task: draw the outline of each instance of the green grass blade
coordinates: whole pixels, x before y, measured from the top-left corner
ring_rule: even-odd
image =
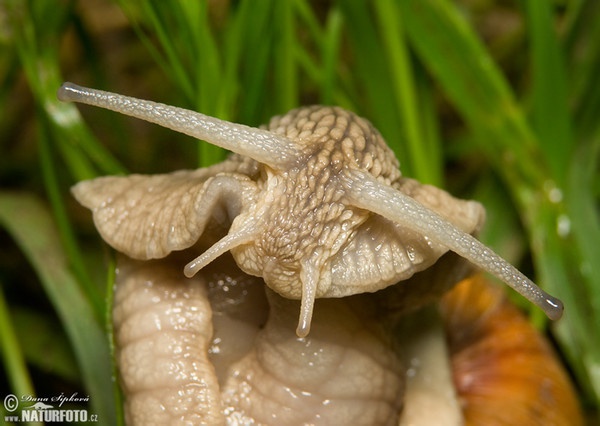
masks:
[[[324,104],[332,104],[334,101],[334,96],[338,83],[337,67],[339,63],[341,44],[342,32],[344,25],[343,17],[338,8],[334,7],[329,13],[326,21],[325,28],[324,40],[321,46],[322,65],[320,95],[320,101]]]
[[[174,43],[177,38],[177,31],[181,30],[181,23],[177,22],[170,26],[165,21],[171,11],[171,7],[177,8],[179,3],[167,4],[163,2],[148,1],[141,3],[143,13],[146,21],[151,23],[152,33],[157,35],[160,45],[164,52],[164,67],[168,70],[167,75],[169,75],[174,83],[179,86],[181,91],[186,97],[192,106],[195,104],[196,92],[192,79],[181,60],[182,55],[177,52],[176,47]]]
[[[73,368],[77,363],[69,345],[68,340],[57,322],[48,315],[29,308],[15,306],[11,308],[11,313],[15,323],[19,325],[21,347],[28,363],[40,370],[54,375],[72,383],[78,383],[80,375],[78,370]]]
[[[49,22],[61,21],[64,10],[59,8],[57,13],[52,3],[42,2],[35,3],[39,8],[36,13],[31,9],[18,7],[14,1],[9,1],[7,10],[12,26],[16,48],[25,76],[40,110],[45,111],[57,133],[57,146],[70,173],[78,180],[94,177],[96,173],[88,158],[93,158],[104,172],[115,174],[125,170],[112,155],[87,132],[74,106],[59,103],[56,97],[56,92],[62,81],[59,70],[58,37],[57,30],[44,20],[45,26],[38,22],[48,16],[55,18]]]
[[[5,370],[10,386],[10,392],[14,395],[36,395],[25,361],[16,333],[24,330],[17,330],[14,325],[4,296],[3,285],[4,284],[0,283],[0,349]],[[3,416],[10,414],[5,411],[0,413]],[[2,408],[6,409],[6,401]],[[8,395],[2,395],[3,399]]]
[[[78,383],[80,377],[78,371],[73,368],[76,362],[68,341],[59,323],[45,313],[29,308],[14,306],[10,310],[14,323],[18,325],[20,346],[27,362],[41,371],[50,373],[55,376],[72,383]]]
[[[378,0],[373,3],[378,21],[378,26],[383,38],[385,55],[388,59],[395,101],[401,114],[401,119],[405,135],[404,140],[406,144],[410,162],[414,177],[424,183],[440,185],[441,181],[441,169],[440,164],[432,165],[430,161],[430,154],[426,150],[427,145],[424,140],[419,114],[420,108],[417,101],[416,85],[408,50],[404,37],[403,18],[398,12],[397,4],[391,0]]]
[[[175,87],[179,87],[181,91],[187,95],[187,99],[190,104],[193,92],[191,83],[180,66],[179,61],[175,62],[175,73],[178,78],[174,78],[173,73],[169,72],[170,66],[168,59],[154,44],[153,41],[144,29],[145,20],[149,21],[151,27],[156,27],[158,24],[156,16],[146,19],[143,7],[150,7],[149,2],[144,2],[138,7],[137,3],[133,3],[125,0],[115,0],[129,20],[131,27],[140,41],[148,51],[150,55]]]
[[[594,185],[598,180],[598,169],[600,162],[600,131],[595,138],[587,141],[580,145],[572,158],[569,169],[567,199],[567,219],[572,230],[574,245],[577,249],[578,281],[585,289],[585,294],[579,299],[580,310],[587,313],[584,319],[583,329],[585,333],[583,339],[589,346],[586,351],[578,353],[577,357],[582,360],[586,367],[597,402],[600,402],[600,340],[596,337],[600,335],[600,276],[596,271],[600,246],[600,214],[598,210],[598,194],[594,192]],[[572,249],[567,250],[572,253]]]
[[[293,4],[294,0],[289,1],[277,1],[273,3],[273,8],[274,20],[272,24],[274,27],[274,37],[275,35],[273,56],[274,60],[274,91],[276,95],[275,99],[277,106],[281,113],[285,112],[297,106],[298,106],[298,80],[295,53],[296,53],[295,32],[296,25]]]
[[[527,19],[529,39],[531,44],[532,74],[532,122],[539,140],[541,149],[545,156],[555,179],[560,186],[564,186],[568,162],[564,160],[570,157],[573,141],[567,95],[567,81],[561,47],[555,32],[552,11],[553,3],[542,1],[524,1]]]
[[[222,118],[227,120],[227,109],[220,101],[222,95],[224,100],[228,82],[224,81],[222,62],[215,38],[211,32],[207,6],[205,2],[199,2],[200,7],[196,12],[195,20],[187,23],[191,33],[196,34],[196,43],[189,53],[195,57],[195,73],[197,104],[197,108],[204,113]],[[217,163],[223,159],[223,150],[211,144],[201,143],[199,147],[199,166],[206,166]]]
[[[574,131],[578,140],[593,137],[600,127],[600,122],[597,118],[600,110],[600,85],[598,85],[598,75],[600,75],[600,26],[595,24],[600,13],[600,2],[583,2],[578,18],[568,34],[568,38],[565,43],[570,54],[569,61],[569,72],[573,110]]]
[[[311,8],[311,4],[306,0],[293,0],[293,4],[294,8],[297,13],[300,20],[299,25],[303,30],[306,29],[315,46],[322,46],[325,42],[325,30],[320,23],[319,19],[316,15],[315,10]],[[336,10],[334,6],[333,9],[328,12],[328,19],[332,12]]]
[[[506,207],[511,205],[510,197],[501,183],[493,174],[480,177],[477,182],[474,197],[486,207],[486,223],[478,237],[478,238],[497,251],[501,256],[513,264],[517,264],[522,260],[527,242],[520,225],[518,216],[515,210]],[[522,302],[523,298],[515,298]]]
[[[85,387],[89,394],[92,413],[97,414],[101,422],[107,424],[115,424],[110,361],[107,342],[103,327],[96,319],[90,302],[69,270],[68,263],[55,230],[56,226],[45,206],[34,197],[29,195],[0,193],[0,221],[19,246],[34,268],[47,295],[55,309],[64,327],[73,347]]]
[[[114,297],[116,274],[117,267],[116,263],[116,259],[113,253],[109,260],[107,267],[106,294],[106,306],[110,308],[105,310],[104,326],[108,333],[108,344],[111,362],[111,368],[115,410],[116,426],[121,426],[125,425],[124,401],[123,392],[120,385],[118,366],[117,365],[116,344],[114,332],[112,309],[114,305]]]
[[[387,142],[400,160],[403,173],[408,176],[414,175],[411,163],[405,160],[408,156],[404,142],[404,132],[398,122],[398,112],[393,92],[388,84],[391,80],[386,59],[374,46],[379,46],[381,42],[374,20],[365,18],[371,16],[370,3],[363,0],[338,2],[338,4],[348,31],[348,38],[353,54],[353,60],[349,65],[352,69],[353,84],[356,88],[350,89],[353,93],[353,103],[359,107],[358,112],[368,117],[383,135]]]
[[[73,269],[73,271],[82,287],[85,291],[92,305],[92,311],[98,320],[102,318],[104,307],[103,299],[98,289],[88,273],[75,237],[70,218],[67,213],[65,204],[56,168],[56,163],[51,153],[50,142],[48,138],[47,126],[42,124],[38,126],[39,132],[38,143],[39,155],[41,172],[44,178],[44,182],[48,197],[50,201],[61,240],[69,260],[69,264]],[[41,123],[44,123],[44,117],[39,117]]]
[[[444,168],[445,170],[443,142],[440,131],[440,127],[434,89],[429,78],[423,70],[421,66],[418,66],[420,72],[416,73],[415,83],[416,87],[416,95],[419,100],[419,114],[422,132],[421,142],[425,145],[420,149],[426,153],[429,166],[432,169],[429,171],[430,181],[441,187],[444,187]]]
[[[567,140],[567,147],[556,148],[543,146],[532,130],[509,85],[472,28],[453,4],[445,0],[410,0],[401,3],[403,12],[412,16],[406,23],[411,42],[417,53],[474,133],[476,141],[508,185],[512,197],[517,200],[530,237],[536,268],[541,282],[547,290],[563,300],[569,312],[556,326],[556,335],[572,362],[572,366],[582,383],[588,382],[597,359],[597,348],[591,343],[600,332],[594,316],[586,315],[598,309],[590,305],[578,266],[576,241],[563,235],[560,227],[567,208],[563,197],[565,188],[555,186],[554,182],[564,173],[557,164],[559,160],[568,163],[571,142]],[[536,65],[561,62],[556,42],[537,40]],[[555,110],[562,122],[556,131],[562,134],[547,137],[565,138],[569,133],[570,121],[562,105]],[[549,31],[548,17],[543,10],[537,18],[536,38]],[[551,89],[551,81],[539,81],[534,96],[544,100]],[[540,106],[536,113],[550,121],[552,111]],[[564,102],[564,87],[551,95],[556,102]],[[579,353],[584,353],[593,360],[584,365]],[[564,78],[558,71],[552,78],[563,80],[555,83],[564,86]]]
[[[427,68],[432,74],[472,129],[478,133],[480,146],[488,155],[490,161],[496,163],[499,169],[504,171],[505,177],[513,181],[525,183],[533,187],[540,187],[548,175],[544,161],[529,162],[530,158],[541,158],[537,140],[505,79],[476,35],[453,4],[446,0],[408,0],[400,3],[404,16],[411,16],[406,21],[406,27],[411,43]]]
[[[154,57],[165,73],[178,87],[188,103],[187,107],[220,118],[228,119],[229,111],[227,89],[230,85],[223,81],[223,68],[219,50],[211,29],[206,1],[187,1],[168,3],[161,1],[142,2],[137,9],[128,2],[120,2],[120,6],[133,22],[136,31],[142,38]],[[223,159],[223,150],[210,144],[200,143],[198,147],[198,162],[201,167],[213,164]],[[149,25],[152,33],[157,35],[158,43],[161,49],[156,49],[141,27],[142,23]]]
[[[593,385],[591,380],[594,376],[594,371],[588,368],[599,363],[599,342],[596,338],[599,332],[597,318],[588,302],[591,295],[587,294],[585,285],[581,285],[581,276],[574,260],[576,250],[573,239],[556,233],[557,220],[550,207],[535,209],[536,213],[532,220],[533,224],[530,229],[535,266],[541,282],[548,291],[561,299],[565,306],[565,313],[562,319],[551,327],[574,372],[577,376],[581,385],[591,398],[596,399],[593,395]]]
[[[271,66],[272,42],[272,30],[271,21],[273,20],[271,2],[267,1],[256,2],[252,0],[245,0],[238,11],[238,23],[240,30],[237,39],[230,42],[243,46],[240,52],[238,77],[236,82],[239,86],[239,99],[235,99],[237,116],[241,122],[253,125],[261,124],[277,107],[270,102],[266,102],[270,87],[267,78]]]

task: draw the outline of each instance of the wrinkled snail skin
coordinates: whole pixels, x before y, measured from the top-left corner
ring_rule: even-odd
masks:
[[[201,276],[182,283],[180,269],[174,269],[163,261],[150,261],[142,262],[120,257],[117,268],[113,315],[117,362],[125,398],[125,411],[127,425],[199,424],[212,425],[224,424],[225,420],[220,405],[219,386],[213,365],[208,361],[208,351],[212,336],[212,318],[206,283]]]
[[[399,359],[390,347],[358,313],[352,310],[345,299],[318,299],[315,304],[312,330],[309,336],[302,338],[295,336],[294,330],[299,302],[283,298],[269,290],[270,314],[264,329],[258,334],[253,351],[230,367],[230,376],[223,388],[223,401],[226,413],[232,412],[232,416],[241,424],[298,425],[302,424],[321,425],[345,424],[362,425],[397,425],[403,398],[404,374]]]
[[[108,176],[80,182],[72,188],[72,193],[79,202],[92,210],[95,225],[104,240],[118,251],[134,259],[145,260],[163,258],[172,252],[189,248],[214,227],[218,225],[226,229],[231,226],[232,218],[238,215],[244,205],[253,201],[255,196],[255,186],[250,179],[256,172],[255,165],[248,159],[234,156],[219,164],[211,167],[191,171],[183,170],[167,174],[151,175]]]
[[[60,100],[81,102],[132,115],[205,140],[234,152],[227,160],[210,168],[149,176],[106,177],[78,183],[73,189],[74,198],[92,211],[95,224],[104,241],[123,254],[118,267],[114,314],[117,357],[126,400],[126,411],[129,424],[391,424],[425,426],[435,421],[424,414],[428,407],[451,425],[497,423],[478,423],[479,405],[469,402],[469,367],[456,360],[469,358],[454,326],[449,327],[451,363],[448,358],[440,321],[419,322],[419,315],[429,315],[430,305],[467,273],[470,264],[496,275],[556,320],[562,313],[562,303],[545,292],[474,237],[484,221],[484,209],[476,202],[459,200],[441,190],[401,176],[398,162],[378,131],[368,121],[338,107],[308,106],[274,118],[261,130],[229,123],[190,111],[65,83],[58,92]],[[555,401],[570,401],[565,379],[557,363],[546,362],[547,351],[532,351],[553,374],[549,384],[535,374],[527,378],[543,385],[514,403],[530,410],[544,410]],[[443,317],[450,324],[483,323],[489,312],[472,312],[468,304],[453,312],[452,303],[444,304]],[[510,376],[508,364],[498,357],[498,378],[498,383]],[[501,329],[489,328],[500,336],[475,339],[475,348],[482,341],[506,340]],[[496,388],[501,399],[516,392],[500,391],[502,384],[487,382],[481,389]],[[542,404],[528,404],[541,395],[546,398]],[[425,368],[411,370],[415,359]],[[527,345],[515,345],[515,350],[529,351]],[[411,330],[398,337],[403,326]],[[413,329],[423,325],[423,334]]]
[[[340,297],[382,289],[427,268],[447,250],[454,251],[479,267],[497,276],[538,306],[552,319],[558,319],[562,313],[562,303],[543,291],[510,264],[458,226],[454,219],[462,215],[476,216],[477,203],[454,200],[438,212],[397,188],[401,178],[398,162],[378,131],[366,120],[340,108],[317,106],[299,108],[272,119],[265,129],[256,129],[215,119],[192,111],[65,83],[58,91],[59,99],[99,106],[156,123],[231,150],[256,162],[259,173],[254,178],[237,171],[221,176],[218,186],[208,175],[197,176],[180,197],[170,196],[171,204],[160,203],[162,208],[143,205],[145,200],[160,197],[152,178],[129,186],[131,193],[119,190],[120,202],[113,201],[114,194],[99,184],[94,186],[102,192],[88,200],[90,189],[83,184],[75,193],[82,203],[94,211],[96,225],[109,244],[133,257],[145,252],[147,258],[161,257],[173,250],[180,250],[194,245],[201,236],[215,205],[222,204],[226,210],[238,210],[226,235],[185,267],[186,276],[191,277],[225,252],[231,251],[241,269],[249,274],[261,276],[269,287],[284,297],[301,300],[297,332],[300,337],[308,335],[315,298]],[[388,237],[384,246],[373,240],[372,231],[377,228],[387,230]],[[139,229],[138,219],[152,226],[138,235],[132,229]],[[163,175],[158,189],[165,190],[171,177]],[[111,224],[106,219],[114,210],[120,212]],[[139,196],[134,206],[128,201],[130,196]],[[344,259],[356,256],[360,262],[350,263]],[[370,261],[375,258],[379,261],[375,268]],[[112,181],[116,187],[128,186]]]
[[[403,398],[404,372],[398,357],[381,333],[378,325],[371,323],[345,299],[322,299],[317,301],[314,312],[315,328],[307,338],[297,338],[294,329],[299,302],[285,299],[268,289],[266,294],[263,280],[245,275],[230,262],[208,268],[191,280],[181,276],[180,261],[172,256],[164,260],[140,262],[121,256],[118,265],[114,312],[115,337],[118,349],[117,358],[124,391],[127,423],[131,425],[194,424],[271,424],[276,425],[318,424],[396,425]]]
[[[464,280],[443,299],[442,310],[446,333],[438,326],[431,306],[414,314],[395,315],[392,305],[383,305],[379,293],[357,295],[344,299],[317,299],[313,331],[305,338],[298,338],[294,331],[296,302],[266,290],[263,281],[240,272],[228,255],[190,280],[181,276],[180,267],[183,257],[143,262],[121,257],[118,264],[114,316],[117,356],[125,397],[128,425],[179,424],[303,424],[340,424],[340,419],[351,419],[345,424],[430,426],[443,418],[443,425],[548,425],[583,425],[574,390],[545,341],[501,295],[478,275]],[[455,268],[456,259],[448,255],[432,268],[439,272],[424,271],[406,282],[416,288],[441,274],[457,278],[468,272],[462,267]],[[384,290],[389,294],[403,284]],[[446,348],[446,335],[451,345]]]

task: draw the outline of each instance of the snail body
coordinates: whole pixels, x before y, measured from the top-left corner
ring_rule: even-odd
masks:
[[[229,159],[208,168],[147,176],[104,177],[78,183],[71,190],[78,201],[92,211],[95,224],[103,239],[121,254],[113,317],[128,420],[133,424],[195,423],[204,424],[331,424],[333,420],[347,419],[355,424],[428,424],[418,411],[402,410],[406,401],[438,401],[439,414],[459,425],[463,420],[447,356],[427,357],[423,350],[445,346],[438,322],[425,341],[396,339],[402,324],[411,324],[412,313],[436,300],[470,272],[473,265],[496,275],[555,319],[562,314],[562,303],[548,294],[473,236],[483,224],[484,210],[478,202],[458,200],[442,190],[400,175],[399,163],[377,130],[366,120],[338,107],[307,106],[273,118],[265,128],[255,129],[186,110],[65,83],[58,92],[59,98],[104,107],[168,127],[233,151]],[[405,380],[411,352],[425,363],[420,372],[436,371],[435,380]],[[443,398],[420,398],[435,391],[447,388]],[[248,284],[237,297],[230,297],[230,289]],[[332,371],[333,388],[322,380]],[[154,371],[163,361],[164,376]]]
[[[368,121],[340,108],[316,106],[300,108],[272,120],[266,129],[256,129],[215,119],[195,112],[65,83],[57,93],[61,100],[88,103],[147,120],[205,140],[241,155],[210,169],[147,177],[112,177],[83,182],[74,187],[73,192],[78,201],[93,211],[96,225],[104,239],[118,251],[137,259],[161,258],[175,250],[183,250],[196,244],[211,221],[218,220],[228,230],[224,236],[185,267],[185,275],[190,277],[227,251],[231,251],[240,268],[248,274],[261,276],[269,287],[285,297],[302,300],[296,334],[305,337],[309,332],[314,300],[319,297],[340,297],[379,290],[403,280],[430,266],[446,251],[451,250],[483,269],[496,275],[556,319],[562,314],[562,303],[543,291],[515,268],[471,235],[483,222],[483,209],[477,202],[457,200],[435,187],[407,182],[400,174],[397,161],[379,133]],[[414,195],[402,191],[404,187],[413,187]],[[249,166],[254,175],[244,173]]]

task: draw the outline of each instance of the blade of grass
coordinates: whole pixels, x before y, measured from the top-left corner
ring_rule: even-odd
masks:
[[[295,56],[295,51],[297,47],[295,40],[295,33],[296,29],[295,16],[293,5],[293,1],[278,1],[273,3],[273,8],[274,20],[272,24],[274,27],[274,34],[275,38],[273,55],[274,59],[274,92],[276,96],[275,100],[277,107],[281,112],[285,112],[297,106],[298,106],[298,81]]]
[[[243,46],[239,63],[238,83],[240,87],[240,98],[236,100],[239,121],[253,125],[257,125],[267,118],[276,106],[265,100],[269,91],[267,85],[267,76],[271,65],[270,60],[272,49],[272,10],[270,1],[263,1],[257,2],[250,0],[242,3],[247,7],[239,10],[240,27],[239,38],[231,43],[237,43]],[[252,7],[248,7],[251,3]]]
[[[307,0],[294,0],[292,3],[295,11],[297,14],[300,21],[299,23],[299,27],[307,30],[315,46],[322,46],[325,42],[325,31],[322,27],[315,13],[315,10],[311,6]],[[328,11],[328,15],[330,15],[332,10],[336,10],[334,5],[333,9]]]
[[[408,0],[399,4],[404,15],[412,17],[405,23],[411,43],[427,68],[431,72],[472,129],[480,134],[480,146],[509,180],[525,183],[530,187],[539,188],[548,175],[544,161],[530,162],[531,158],[541,159],[538,143],[514,97],[506,81],[483,46],[457,9],[455,5],[446,0]]]
[[[329,12],[325,26],[325,32],[321,49],[322,67],[320,93],[320,101],[324,104],[330,104],[334,102],[334,95],[337,84],[337,66],[339,62],[342,35],[342,31],[344,26],[343,16],[337,7],[333,7]]]
[[[524,254],[524,247],[526,243],[516,212],[512,209],[505,208],[511,201],[509,196],[506,192],[501,183],[495,176],[490,174],[485,176],[476,183],[476,189],[475,196],[477,200],[486,206],[486,223],[478,237],[488,245],[495,248],[496,251],[511,263],[515,264],[519,262]]]
[[[112,389],[110,360],[107,343],[103,328],[96,318],[89,300],[69,270],[68,263],[55,230],[56,226],[45,206],[32,196],[23,194],[0,193],[0,222],[15,240],[34,268],[47,295],[54,307],[64,327],[74,349],[85,387],[89,392],[92,411],[104,424],[115,424],[115,412]]]
[[[431,156],[426,150],[419,114],[420,108],[417,101],[416,86],[408,50],[404,39],[403,16],[399,14],[396,3],[391,0],[378,0],[373,3],[384,47],[385,55],[388,59],[392,79],[394,98],[400,112],[404,133],[404,140],[406,144],[410,162],[414,177],[424,183],[440,185],[441,181],[441,164],[432,165],[430,160]]]
[[[10,386],[10,390],[13,395],[28,395],[32,396],[36,395],[31,378],[27,369],[24,357],[17,337],[17,333],[9,312],[4,295],[3,284],[0,282],[0,348],[2,355],[3,364],[5,368],[5,373],[8,379]],[[7,408],[7,403],[5,399],[3,408]],[[28,423],[32,425],[41,425],[41,423]],[[5,412],[0,414],[6,415],[9,414]],[[3,398],[7,396],[2,394]]]
[[[567,59],[571,62],[578,53],[577,44],[583,33],[594,27],[587,22],[588,19],[594,20],[596,15],[597,6],[597,2],[593,2],[585,0],[572,0],[567,2],[564,16],[564,20],[560,28],[564,34],[563,40],[562,40],[564,51],[568,54]]]
[[[586,313],[590,311],[585,292],[572,252],[571,240],[565,239],[559,226],[566,211],[565,201],[560,198],[560,191],[552,182],[552,174],[539,147],[539,142],[531,130],[508,85],[474,33],[454,5],[445,0],[409,0],[401,3],[406,14],[410,12],[412,19],[406,23],[411,40],[423,62],[435,77],[475,134],[480,146],[488,155],[489,160],[507,183],[513,197],[518,203],[530,236],[536,269],[545,288],[563,300],[569,312],[556,327],[556,336],[567,354],[582,383],[589,382],[589,376],[593,374],[577,355],[582,352],[596,360],[595,347],[589,344],[600,332],[596,325],[586,322]]]
[[[583,360],[590,375],[590,381],[596,396],[596,403],[600,402],[600,340],[596,338],[600,333],[600,275],[594,270],[597,266],[600,237],[600,215],[597,208],[598,198],[593,189],[594,182],[597,182],[597,175],[600,159],[600,131],[596,138],[590,139],[580,145],[572,158],[569,169],[567,199],[568,217],[578,254],[577,265],[582,278],[580,281],[586,290],[583,300],[588,302],[589,311],[586,317],[586,333],[584,337],[592,348],[584,353],[576,355],[583,356]]]
[[[412,165],[407,161],[408,155],[403,141],[404,135],[403,129],[398,124],[398,112],[393,92],[389,87],[390,78],[386,59],[375,46],[379,46],[381,42],[374,21],[371,17],[370,3],[363,0],[338,2],[338,4],[348,31],[348,38],[353,56],[350,66],[352,67],[352,83],[357,87],[354,102],[360,109],[358,112],[370,118],[373,123],[379,130],[400,160],[403,173],[408,176],[414,175]]]
[[[156,14],[145,19],[146,14],[142,7],[150,7],[149,2],[142,2],[141,6],[139,4],[123,0],[116,0],[119,6],[123,12],[128,18],[132,28],[137,36],[154,60],[174,86],[179,88],[185,94],[187,101],[191,104],[193,97],[193,92],[191,83],[183,71],[180,61],[176,58],[172,58],[173,53],[169,52],[164,55],[154,44],[152,38],[147,34],[144,23],[154,29],[158,26],[162,28],[159,24],[158,18]],[[158,38],[161,39],[160,35],[164,35],[164,30],[161,30]],[[154,31],[149,30],[148,33],[153,35]],[[156,30],[157,34],[160,31]]]
[[[38,143],[40,166],[46,191],[51,203],[53,212],[59,232],[60,237],[68,257],[69,263],[92,304],[93,312],[97,319],[102,318],[104,307],[103,298],[98,288],[88,273],[82,257],[81,252],[76,240],[69,216],[68,216],[65,205],[56,167],[56,163],[52,155],[50,145],[48,138],[48,126],[43,124],[45,122],[45,118],[42,114],[38,114],[38,118],[41,124],[38,127],[39,132]]]
[[[0,122],[0,134],[4,134],[6,128],[12,123],[19,119],[18,112],[10,102],[14,88],[18,81],[19,77],[20,65],[16,51],[10,42],[0,41],[0,115],[3,119]]]
[[[435,92],[430,80],[420,64],[416,62],[417,69],[415,82],[416,86],[416,95],[419,100],[419,116],[423,133],[422,142],[425,145],[421,149],[427,153],[427,157],[431,171],[431,181],[440,187],[444,187],[444,160],[443,143],[440,133],[438,112],[436,108],[435,97]]]
[[[565,185],[566,173],[568,162],[564,160],[571,157],[573,141],[567,95],[566,75],[562,53],[555,31],[552,13],[552,2],[524,1],[524,6],[530,43],[532,76],[532,124],[541,143],[539,145],[553,173],[554,178],[561,187]]]
[[[600,126],[597,117],[600,110],[600,85],[598,85],[598,75],[600,75],[600,26],[594,24],[597,17],[600,13],[600,4],[587,2],[580,24],[574,30],[569,41],[573,52],[569,65],[571,81],[571,94],[574,107],[574,123],[577,139],[588,138],[595,134]]]
[[[565,306],[565,313],[560,321],[552,325],[552,329],[581,386],[586,392],[589,399],[596,399],[591,392],[594,386],[591,381],[594,371],[588,370],[590,366],[597,365],[598,359],[597,323],[590,305],[586,302],[591,295],[586,294],[586,287],[581,285],[582,278],[573,261],[574,254],[564,251],[570,247],[569,251],[576,251],[573,239],[556,233],[557,219],[550,207],[536,209],[529,232],[535,267],[540,278],[540,282],[544,283],[548,291],[560,297]]]
[[[225,82],[220,89],[221,93],[218,97],[218,101],[217,110],[221,111],[221,116],[226,119],[230,120],[237,119],[236,114],[238,111],[238,104],[241,86],[240,77],[240,72],[241,62],[244,56],[247,42],[245,33],[246,21],[252,13],[253,4],[247,1],[242,1],[233,14],[229,14],[226,21],[223,25],[226,29],[223,34],[218,34],[222,39],[219,46],[222,60],[222,80]],[[257,14],[263,11],[257,10]],[[257,19],[262,19],[262,17],[257,17]]]
[[[195,60],[195,76],[197,95],[197,106],[200,111],[220,118],[227,119],[227,108],[220,104],[219,100],[228,84],[223,77],[223,69],[219,50],[214,36],[211,31],[206,2],[198,2],[199,8],[196,12],[195,21],[188,22],[187,26],[191,28],[190,32],[196,36],[195,45],[189,49],[195,49],[190,52]],[[199,166],[206,166],[217,163],[223,159],[223,150],[211,144],[201,143],[199,147]]]
[[[150,1],[141,3],[141,12],[143,12],[143,16],[151,26],[152,31],[151,33],[156,35],[165,55],[160,61],[168,71],[166,74],[170,76],[173,82],[177,85],[188,100],[192,106],[195,104],[196,92],[191,76],[186,72],[185,67],[181,60],[182,55],[177,53],[176,48],[173,42],[177,38],[173,33],[180,29],[180,25],[175,25],[170,29],[164,21],[171,8],[163,2],[158,2]],[[163,12],[160,8],[161,4],[167,6]],[[169,6],[178,7],[177,1]],[[129,2],[122,2],[122,7]]]
[[[125,169],[92,137],[90,133],[83,130],[84,126],[73,105],[60,104],[56,98],[56,91],[62,82],[59,71],[58,38],[58,30],[51,27],[40,24],[30,9],[26,8],[21,8],[13,1],[9,1],[7,10],[10,17],[17,52],[29,85],[40,108],[45,111],[53,124],[58,130],[57,145],[68,168],[73,176],[78,180],[94,177],[96,174],[88,159],[83,153],[94,159],[99,166],[105,171],[112,174],[120,173]],[[37,14],[37,19],[44,19],[44,16],[55,16],[54,7],[51,3],[39,2],[35,4],[43,8]],[[41,35],[35,32],[40,29],[44,32]]]
[[[63,81],[57,76],[56,82],[51,85],[52,89],[45,94],[46,113],[51,125],[50,131],[63,159],[68,166],[69,172],[72,177],[73,181],[78,181],[91,179],[100,175],[118,175],[126,173],[126,167],[119,162],[94,136],[85,123],[77,107],[72,104],[61,103],[56,100],[56,91]]]
[[[126,15],[135,19],[132,24],[167,76],[179,87],[187,102],[189,108],[220,118],[228,119],[229,109],[227,103],[227,84],[223,81],[223,72],[219,50],[211,30],[206,1],[199,2],[189,1],[167,3],[160,1],[142,2],[138,10],[128,2],[120,2],[121,7]],[[200,166],[211,165],[223,159],[223,150],[210,144],[200,143],[198,147],[198,162]],[[156,34],[160,49],[155,48],[150,37],[146,35],[142,28],[143,23],[149,24],[150,34]]]
[[[64,380],[78,384],[80,376],[79,371],[73,368],[76,362],[63,330],[55,320],[48,315],[29,308],[14,306],[9,310],[15,322],[18,326],[20,339],[19,340],[22,351],[27,362],[41,371],[48,372]]]
[[[175,16],[175,21],[181,25],[183,30],[179,36],[185,46],[184,53],[190,55],[191,68],[187,71],[192,75],[195,89],[195,101],[192,107],[227,120],[225,109],[219,110],[219,97],[223,94],[223,69],[219,49],[211,28],[207,2],[184,1],[174,11],[180,12]]]

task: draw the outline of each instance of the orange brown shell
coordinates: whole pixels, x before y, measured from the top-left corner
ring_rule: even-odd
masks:
[[[466,425],[568,425],[575,426],[584,424],[576,393],[568,376],[549,343],[516,307],[505,298],[501,289],[494,286],[481,275],[476,275],[462,281],[442,299],[442,312],[447,331],[455,385],[462,405]]]

